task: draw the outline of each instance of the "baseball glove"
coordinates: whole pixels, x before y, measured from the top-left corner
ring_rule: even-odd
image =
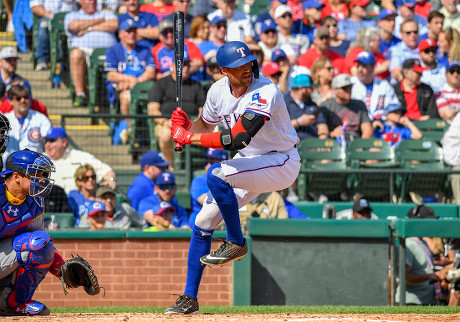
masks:
[[[96,276],[93,270],[90,265],[86,260],[81,257],[77,255],[77,257],[74,257],[66,261],[61,268],[60,278],[63,288],[65,294],[67,294],[65,287],[70,288],[76,288],[80,286],[83,286],[87,294],[92,295],[97,295],[100,291],[100,287]]]

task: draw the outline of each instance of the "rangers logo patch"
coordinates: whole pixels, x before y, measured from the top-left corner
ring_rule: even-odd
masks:
[[[260,93],[254,93],[252,97],[252,101],[257,101],[259,103],[263,104],[267,104],[267,100],[262,98],[259,94]]]

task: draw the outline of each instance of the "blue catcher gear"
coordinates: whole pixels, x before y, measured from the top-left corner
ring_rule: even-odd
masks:
[[[219,67],[236,68],[246,64],[252,61],[252,70],[255,78],[259,78],[259,68],[258,63],[256,57],[252,55],[248,47],[245,43],[238,41],[232,41],[223,45],[218,49],[216,57]]]
[[[9,140],[10,138],[7,132],[11,130],[10,121],[2,114],[0,112],[0,156],[3,154],[8,146]]]
[[[44,203],[43,199],[51,192],[52,187],[54,184],[54,180],[50,178],[51,172],[55,172],[55,167],[51,160],[46,156],[36,152],[27,149],[14,152],[7,158],[6,162],[5,169],[0,175],[4,176],[11,173],[17,172],[26,176],[30,181],[29,195],[34,198],[35,202],[41,207],[43,207]]]
[[[45,231],[35,231],[33,232],[23,233],[18,235],[14,238],[13,245],[19,265],[15,278],[13,281],[12,291],[8,296],[6,305],[10,308],[15,308],[24,304],[32,301],[32,297],[36,289],[40,283],[45,277],[54,261],[54,246],[51,238]]]

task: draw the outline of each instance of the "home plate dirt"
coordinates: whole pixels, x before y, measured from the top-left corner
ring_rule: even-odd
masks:
[[[131,322],[164,321],[185,321],[190,322],[194,321],[203,322],[208,321],[267,322],[283,321],[294,322],[334,322],[338,321],[343,322],[375,322],[379,321],[390,322],[460,322],[460,314],[377,314],[373,315],[361,314],[200,314],[192,316],[183,316],[156,314],[138,313],[101,314],[96,313],[86,314],[52,314],[48,316],[24,317],[2,317],[2,321],[26,321],[67,322],[78,322],[82,321],[91,322],[106,322],[127,321]]]

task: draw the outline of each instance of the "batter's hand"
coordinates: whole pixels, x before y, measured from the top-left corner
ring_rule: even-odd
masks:
[[[180,126],[174,125],[171,128],[171,134],[174,142],[181,144],[191,144],[191,138],[193,134],[194,133],[189,132],[184,128]]]
[[[172,113],[171,120],[173,126],[180,126],[184,128],[185,130],[189,130],[192,125],[191,121],[188,118],[187,114],[182,110],[177,110],[177,109]]]

